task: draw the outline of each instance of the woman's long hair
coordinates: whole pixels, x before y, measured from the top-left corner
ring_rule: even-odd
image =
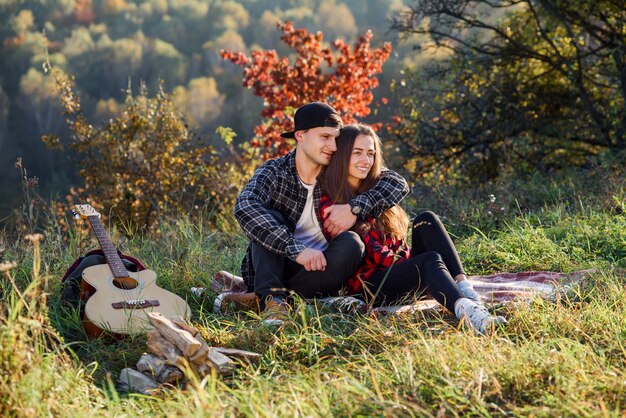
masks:
[[[344,204],[357,195],[370,190],[380,176],[381,172],[384,167],[381,142],[378,136],[371,127],[361,124],[344,125],[336,139],[337,150],[333,155],[320,180],[320,184],[323,192],[330,196],[336,204]],[[349,166],[355,141],[359,135],[369,136],[373,140],[375,152],[374,160],[371,169],[366,178],[362,180],[358,188],[354,189],[348,182]],[[384,236],[406,239],[407,231],[410,222],[406,213],[400,206],[396,205],[384,211],[373,223],[373,227],[383,232]],[[356,232],[362,235],[369,231],[370,224],[366,222],[357,222]]]

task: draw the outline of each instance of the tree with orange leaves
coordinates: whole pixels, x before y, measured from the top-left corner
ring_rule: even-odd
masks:
[[[254,51],[248,56],[241,52],[221,50],[221,57],[243,68],[243,85],[253,90],[254,94],[264,99],[264,108],[260,114],[269,120],[255,127],[255,137],[249,144],[254,148],[259,148],[262,159],[267,159],[284,154],[290,150],[290,144],[280,137],[280,132],[293,130],[292,111],[305,103],[315,101],[324,101],[334,107],[341,115],[345,123],[351,123],[370,114],[370,105],[373,100],[372,90],[378,86],[378,79],[376,75],[381,73],[383,65],[389,57],[392,48],[390,43],[385,43],[379,48],[371,48],[372,32],[368,31],[359,37],[355,44],[351,47],[342,40],[338,39],[331,44],[334,51],[323,43],[323,34],[319,32],[312,34],[303,29],[295,29],[291,22],[280,22],[276,25],[282,33],[281,40],[294,50],[296,55],[292,64],[287,57],[280,57],[275,50]]]

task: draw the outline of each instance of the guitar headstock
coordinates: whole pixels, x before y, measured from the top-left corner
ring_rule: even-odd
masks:
[[[76,215],[81,217],[81,218],[85,219],[91,216],[95,216],[98,218],[102,217],[101,216],[91,205],[87,204],[81,204],[83,205],[77,204],[79,205],[75,205],[75,211]]]

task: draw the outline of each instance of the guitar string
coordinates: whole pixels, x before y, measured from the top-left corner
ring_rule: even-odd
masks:
[[[122,301],[125,302],[124,309],[129,308],[130,310],[127,320],[130,320],[134,314],[139,315],[132,307],[138,303],[132,301],[142,300],[139,291],[143,290],[140,286],[141,281],[130,276],[128,272],[114,246],[108,233],[100,220],[98,216],[88,216],[89,221],[92,228],[107,260],[107,263],[115,280],[121,272],[119,268],[123,268],[125,276],[137,281],[137,286],[132,289],[124,289],[120,288]],[[104,239],[105,241],[106,247],[103,244]],[[110,265],[115,263],[115,267]],[[113,282],[113,287],[117,287]],[[118,270],[117,272],[113,270]]]
[[[137,286],[132,289],[119,289],[129,291],[139,288],[140,280],[131,277],[124,265],[120,257],[115,250],[110,237],[104,228],[98,216],[88,216],[88,219],[93,230],[107,260],[107,264],[111,271],[114,278],[113,281],[119,277],[115,275],[122,273],[119,271],[120,266],[124,268],[125,276],[137,281]],[[122,292],[122,298],[125,303],[125,306],[132,306],[131,301],[141,299],[137,291],[136,292]],[[105,248],[102,241],[106,239],[107,240],[106,244],[110,244]],[[109,256],[107,253],[107,249],[110,255],[110,257],[115,261],[110,261]],[[115,268],[110,265],[112,264],[116,264]],[[116,273],[114,270],[115,269],[119,270]],[[113,286],[117,288],[114,282]],[[110,253],[112,249],[114,253]],[[116,256],[116,260],[112,258]],[[133,297],[133,293],[137,296]]]

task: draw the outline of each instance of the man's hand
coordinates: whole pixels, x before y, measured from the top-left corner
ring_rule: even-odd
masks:
[[[352,214],[351,209],[349,204],[334,204],[325,209],[324,214],[326,218],[324,225],[325,229],[329,232],[332,237],[334,237],[352,228],[355,224],[357,219],[356,215]]]
[[[310,248],[305,248],[298,256],[295,261],[304,267],[306,271],[324,271],[327,264],[326,259],[324,255],[321,251]]]

